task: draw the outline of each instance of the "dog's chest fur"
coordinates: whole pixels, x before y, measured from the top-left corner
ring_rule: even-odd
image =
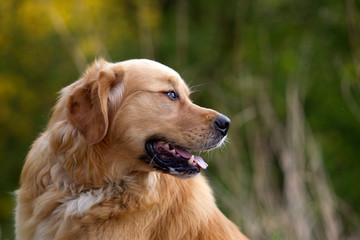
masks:
[[[80,239],[128,239],[130,235],[132,239],[149,239],[167,239],[176,232],[177,236],[183,236],[178,239],[195,238],[199,232],[202,224],[200,219],[206,219],[209,214],[207,210],[214,206],[205,206],[214,203],[209,202],[209,188],[204,177],[200,176],[194,179],[180,180],[171,176],[156,173],[152,173],[146,176],[146,181],[136,182],[134,175],[125,180],[121,180],[101,188],[93,189],[87,189],[80,186],[71,185],[65,186],[69,194],[58,200],[59,204],[51,215],[43,219],[42,223],[38,226],[35,233],[36,239],[51,239],[55,237],[48,234],[55,226],[60,230],[65,228],[69,237]],[[194,223],[194,219],[200,220]],[[191,227],[186,223],[191,223]]]

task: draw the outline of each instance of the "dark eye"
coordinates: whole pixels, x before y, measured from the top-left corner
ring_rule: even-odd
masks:
[[[179,98],[176,92],[172,91],[170,91],[166,93],[170,99],[175,100],[177,100]]]

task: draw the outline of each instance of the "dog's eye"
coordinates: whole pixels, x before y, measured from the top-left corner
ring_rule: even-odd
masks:
[[[175,100],[177,100],[179,98],[176,92],[174,91],[170,91],[166,93],[170,99]]]

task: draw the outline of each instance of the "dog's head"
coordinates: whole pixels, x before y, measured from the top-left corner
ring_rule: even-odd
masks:
[[[59,111],[65,113],[67,121],[67,127],[71,126],[73,137],[85,144],[87,149],[95,149],[102,159],[90,164],[91,159],[86,160],[85,166],[81,166],[82,159],[75,159],[76,163],[64,163],[64,167],[74,179],[79,178],[78,174],[87,174],[85,170],[81,172],[73,173],[75,166],[89,170],[90,167],[99,168],[98,173],[104,174],[107,179],[116,177],[126,172],[158,170],[170,174],[185,178],[194,176],[207,166],[200,156],[194,155],[188,151],[202,151],[211,149],[221,145],[225,138],[231,121],[226,117],[213,110],[200,107],[191,102],[189,89],[177,72],[159,63],[148,60],[131,60],[113,64],[102,60],[94,63],[80,80],[64,89],[60,100],[56,108],[50,125],[55,125],[59,120],[57,116]],[[60,140],[57,144],[63,144]],[[88,159],[89,154],[85,154]]]

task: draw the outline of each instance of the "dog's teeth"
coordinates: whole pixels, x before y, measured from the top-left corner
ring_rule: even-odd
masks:
[[[194,165],[194,155],[192,155],[190,159],[188,161],[189,164]]]
[[[171,153],[176,154],[176,153],[175,149],[170,150]]]
[[[169,149],[170,147],[168,143],[167,144],[166,142],[165,147]]]

